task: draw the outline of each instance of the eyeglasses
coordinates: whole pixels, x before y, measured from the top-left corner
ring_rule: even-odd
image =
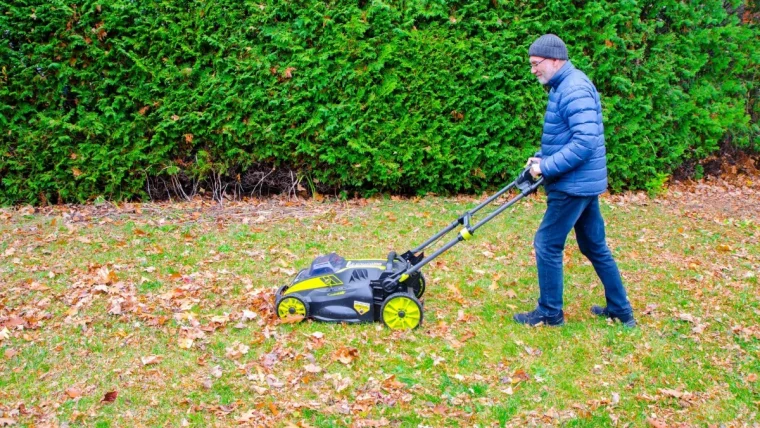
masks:
[[[530,63],[531,69],[538,67],[540,64],[550,58],[544,58],[544,59],[536,63]]]

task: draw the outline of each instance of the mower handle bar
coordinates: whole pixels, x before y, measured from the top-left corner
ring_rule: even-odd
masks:
[[[443,236],[450,232],[459,225],[463,225],[464,227],[459,235],[413,266],[408,270],[400,272],[392,277],[399,277],[404,274],[408,275],[416,272],[431,261],[461,241],[469,239],[474,231],[482,226],[526,196],[537,190],[544,183],[544,178],[533,179],[530,173],[530,166],[527,166],[515,180],[474,208],[466,212],[448,226],[420,245],[410,251],[415,254],[423,250]],[[473,226],[470,225],[472,215],[476,213],[510,190],[517,187],[522,191],[518,195],[500,206]],[[392,252],[394,259],[396,252]],[[388,255],[390,260],[391,254]]]

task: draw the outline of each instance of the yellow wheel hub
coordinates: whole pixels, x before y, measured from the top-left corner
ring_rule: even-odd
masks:
[[[392,297],[385,303],[382,314],[385,323],[390,329],[397,330],[413,329],[420,325],[422,317],[422,313],[420,305],[410,297],[401,295],[403,296]]]
[[[294,316],[299,316],[306,317],[306,307],[302,301],[296,298],[292,297],[284,297],[280,302],[277,308],[278,315],[280,318],[284,318]]]

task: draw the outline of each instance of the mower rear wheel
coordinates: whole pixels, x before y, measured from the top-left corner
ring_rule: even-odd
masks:
[[[420,271],[418,282],[416,286],[412,287],[416,298],[419,299],[422,297],[426,289],[426,281],[424,276]]]
[[[301,317],[306,318],[309,313],[309,304],[297,296],[286,296],[279,300],[276,306],[276,311],[280,319],[291,317]]]
[[[422,323],[423,315],[423,309],[421,304],[416,297],[408,293],[401,292],[393,294],[387,297],[383,303],[381,310],[381,318],[384,324],[389,328],[393,330],[407,330],[417,328]]]

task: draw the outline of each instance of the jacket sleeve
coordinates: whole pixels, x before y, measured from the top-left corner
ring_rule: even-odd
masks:
[[[579,86],[570,89],[562,97],[558,106],[560,115],[566,122],[571,134],[569,142],[551,156],[542,158],[540,165],[542,175],[548,178],[556,178],[573,170],[591,158],[600,140],[601,130],[596,99],[588,87]]]

